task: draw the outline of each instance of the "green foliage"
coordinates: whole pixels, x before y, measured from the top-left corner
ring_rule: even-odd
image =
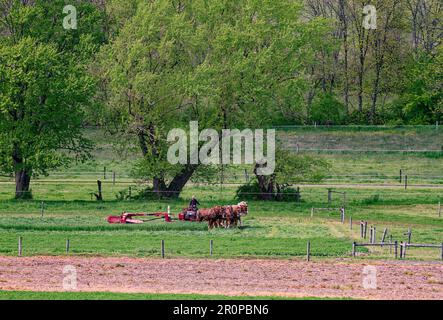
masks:
[[[256,170],[260,165],[256,164],[254,172],[260,192],[260,199],[265,200],[284,200],[291,196],[288,194],[294,191],[288,187],[301,182],[318,182],[322,180],[327,173],[330,166],[328,162],[320,158],[315,158],[310,156],[294,154],[286,150],[278,148],[276,151],[275,169],[273,174],[265,176],[258,174]],[[300,200],[299,194],[296,199]]]
[[[400,99],[405,120],[411,124],[433,124],[437,121],[443,121],[443,75],[441,70],[443,70],[443,49],[441,48],[435,56],[429,56],[419,57],[411,67],[407,80],[405,93]]]
[[[88,64],[99,46],[105,39],[102,27],[103,13],[97,6],[87,1],[78,1],[76,5],[79,21],[77,30],[64,30],[63,25],[63,8],[66,2],[61,0],[47,1],[38,0],[31,2],[13,1],[9,3],[1,2],[0,6],[4,13],[0,19],[0,171],[15,172],[20,178],[17,182],[17,197],[30,196],[29,187],[31,175],[46,174],[49,169],[57,168],[69,162],[73,155],[79,160],[83,160],[90,155],[91,143],[83,137],[81,129],[85,118],[84,112],[90,105],[95,89],[95,81],[88,73]]]
[[[256,180],[251,183],[245,184],[240,186],[236,191],[235,198],[240,201],[251,200],[261,200],[261,196],[263,193],[258,184]],[[277,192],[272,195],[272,199],[276,201],[297,202],[301,202],[301,193],[299,188],[293,188],[286,185],[281,187],[280,192]]]
[[[370,205],[375,204],[379,202],[380,202],[380,196],[378,193],[367,198],[362,200],[361,203],[361,204],[366,205]]]
[[[132,190],[131,188],[131,193],[130,195],[129,188],[124,188],[126,189],[120,190],[115,194],[115,196],[116,200],[121,201],[127,200],[131,200],[132,198]]]
[[[13,1],[11,6],[6,10],[6,18],[0,27],[0,31],[4,31],[7,36],[1,39],[7,43],[17,43],[20,39],[28,37],[40,43],[53,44],[59,51],[80,63],[83,63],[82,67],[87,67],[86,60],[91,59],[93,53],[97,50],[98,46],[107,40],[103,31],[104,25],[104,12],[95,5],[89,1],[82,0],[76,1],[75,6],[77,10],[78,18],[77,30],[65,30],[63,27],[63,19],[65,15],[62,8],[67,4],[71,4],[64,0],[37,0],[32,3],[22,3],[18,1]]]
[[[407,65],[407,76],[402,83],[402,91],[399,97],[388,104],[385,114],[387,121],[392,124],[407,124],[414,125],[433,124],[437,121],[441,122],[443,118],[443,76],[440,70],[443,68],[443,51],[440,47],[434,55],[427,54],[420,52],[409,61]]]
[[[90,145],[88,141],[83,138],[81,128],[83,116],[81,106],[88,103],[88,99],[92,96],[94,85],[92,79],[82,73],[82,69],[66,63],[64,56],[59,53],[54,45],[41,44],[30,38],[24,38],[16,44],[0,47],[0,78],[2,82],[0,89],[0,165],[3,171],[9,172],[23,169],[38,174],[66,163],[67,153],[57,152],[62,149],[84,156]]]
[[[441,151],[439,152],[425,152],[420,155],[426,158],[435,159],[439,159],[443,158],[443,144],[441,147]]]
[[[441,19],[443,10],[439,0],[412,1],[379,0],[370,2],[376,7],[378,16],[376,29],[366,30],[362,25],[362,11],[368,1],[353,0],[333,1],[310,0],[305,3],[304,11],[309,20],[323,18],[329,22],[330,30],[316,45],[315,58],[309,70],[310,90],[305,102],[309,109],[311,103],[322,99],[326,95],[334,95],[347,109],[346,123],[357,124],[429,124],[441,118],[441,63],[436,56],[441,55],[441,33],[437,30],[441,29]],[[324,108],[316,118],[322,123],[327,123],[330,110]],[[308,111],[307,118],[297,122],[301,124],[311,120]]]
[[[98,72],[104,84],[103,93],[105,122],[112,122],[112,126],[133,136],[142,150],[143,156],[136,169],[136,176],[148,179],[157,179],[166,185],[168,181],[182,173],[183,165],[170,165],[166,160],[167,147],[166,136],[171,128],[186,128],[190,120],[198,120],[200,128],[254,128],[271,125],[273,120],[292,114],[294,106],[300,105],[307,86],[303,74],[313,54],[312,41],[320,38],[327,28],[322,20],[308,22],[300,20],[301,8],[299,1],[262,1],[252,0],[236,2],[194,0],[186,3],[176,3],[165,0],[159,0],[147,5],[141,5],[137,0],[121,6],[116,2],[111,2],[110,8],[121,27],[109,45],[103,47],[97,60]]]
[[[340,102],[331,94],[326,94],[316,98],[311,107],[310,116],[311,114],[311,122],[315,122],[321,125],[338,125],[343,124],[346,118],[347,114],[346,107]]]
[[[235,198],[240,201],[251,200],[260,200],[261,190],[257,182],[255,180],[254,182],[246,184],[239,186],[237,190],[236,189],[236,194]]]

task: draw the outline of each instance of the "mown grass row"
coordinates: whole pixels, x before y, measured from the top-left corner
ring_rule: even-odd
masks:
[[[306,297],[298,298],[275,296],[237,296],[215,295],[189,294],[156,294],[134,293],[95,292],[46,292],[24,291],[0,291],[0,300],[348,300],[351,298],[328,298]]]

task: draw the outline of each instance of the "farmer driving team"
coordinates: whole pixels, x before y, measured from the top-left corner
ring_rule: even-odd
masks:
[[[191,200],[189,204],[189,209],[188,214],[194,218],[195,218],[196,214],[198,210],[198,205],[200,205],[199,201],[196,199],[194,195],[193,195]]]

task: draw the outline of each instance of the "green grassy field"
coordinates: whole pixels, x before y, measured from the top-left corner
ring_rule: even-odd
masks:
[[[443,129],[436,130],[434,126],[376,127],[367,126],[343,127],[331,127],[293,126],[277,130],[277,137],[287,148],[295,151],[298,144],[301,153],[323,158],[329,161],[332,169],[324,182],[329,183],[385,183],[394,184],[399,183],[400,170],[407,176],[410,184],[424,184],[439,185],[443,184]],[[73,183],[92,183],[97,179],[103,179],[105,166],[107,171],[107,182],[111,181],[113,172],[116,173],[117,182],[124,184],[132,184],[131,170],[139,155],[137,147],[130,145],[121,146],[112,144],[113,138],[106,135],[101,130],[87,129],[85,135],[96,143],[93,153],[93,159],[83,163],[74,164],[51,173],[49,177],[37,177],[39,182],[63,183],[69,181]],[[225,182],[245,183],[244,169],[252,176],[252,170],[250,166],[236,166],[227,168],[224,176]],[[13,181],[10,177],[0,177],[0,182]]]
[[[379,241],[384,228],[388,229],[387,240],[405,241],[407,228],[411,227],[413,243],[443,243],[443,218],[437,215],[438,201],[443,202],[443,190],[439,176],[443,171],[443,162],[438,152],[431,155],[417,153],[311,152],[311,154],[326,158],[332,165],[331,173],[322,185],[301,185],[302,203],[249,201],[250,214],[245,218],[243,229],[220,229],[208,231],[204,224],[175,222],[169,224],[156,220],[140,225],[109,225],[105,220],[108,215],[118,215],[122,212],[145,212],[166,211],[169,205],[172,213],[178,213],[187,203],[192,194],[196,194],[204,207],[235,203],[235,185],[188,185],[178,200],[162,201],[118,201],[115,195],[131,186],[136,194],[138,186],[129,175],[136,153],[122,158],[121,153],[114,150],[101,132],[90,130],[87,134],[98,143],[94,159],[84,164],[78,164],[32,182],[33,201],[12,201],[14,186],[10,179],[3,177],[0,183],[0,255],[17,255],[17,237],[23,237],[24,255],[54,255],[65,254],[65,241],[70,238],[71,246],[70,254],[95,255],[123,255],[147,257],[160,255],[160,240],[166,240],[166,257],[209,257],[209,240],[214,240],[214,257],[262,257],[285,258],[305,255],[307,241],[311,241],[311,252],[314,258],[335,257],[349,257],[353,241],[368,241],[360,239],[360,220],[367,220],[369,224],[377,228],[377,237]],[[324,129],[311,130],[288,130],[280,132],[290,143],[297,135],[304,137],[305,141],[315,141],[320,146],[325,139],[341,141],[345,147],[356,148],[369,136],[380,145],[387,141],[411,138],[415,148],[422,144],[427,148],[438,148],[441,132],[420,129],[365,130],[363,137],[357,138],[361,130],[333,130],[327,135]],[[332,184],[337,191],[346,192],[346,223],[340,224],[338,209],[331,211],[316,211],[311,219],[311,208],[338,207],[342,205],[342,197],[334,193],[332,203],[327,204],[327,190]],[[388,247],[376,249],[359,248],[359,258],[394,258]],[[439,256],[437,249],[410,249],[408,259],[436,260]],[[91,193],[96,191],[96,179],[103,179],[103,166],[107,167],[107,179],[103,181],[104,202],[97,202],[91,199]],[[410,175],[410,187],[405,191],[397,176],[400,168]],[[245,180],[240,168],[230,170],[232,181],[240,183]],[[116,184],[112,183],[112,171],[118,172]],[[44,202],[44,213],[41,217],[41,203]],[[352,231],[349,222],[350,216],[353,220]],[[414,187],[414,183],[427,185]]]
[[[131,293],[94,292],[41,292],[19,291],[0,291],[0,300],[348,300],[350,299],[322,298],[312,297],[292,298],[276,296],[235,296],[213,295],[183,294],[153,294]]]
[[[388,239],[391,234],[393,240],[404,241],[407,228],[412,227],[414,243],[441,243],[443,239],[443,219],[438,217],[436,202],[440,194],[438,190],[429,189],[404,191],[395,189],[369,190],[364,188],[356,190],[344,189],[349,193],[346,224],[340,224],[338,211],[316,211],[311,219],[311,208],[327,207],[325,188],[302,188],[304,203],[286,203],[253,201],[249,203],[250,213],[244,220],[244,227],[240,229],[219,229],[208,231],[205,224],[182,222],[166,223],[160,220],[153,220],[141,225],[109,225],[105,220],[108,215],[119,215],[122,211],[139,212],[165,211],[169,205],[172,213],[176,213],[186,206],[186,200],[164,201],[106,201],[99,203],[94,201],[46,200],[43,218],[40,210],[41,200],[26,201],[4,200],[0,201],[0,254],[17,255],[17,240],[19,236],[23,237],[24,255],[56,255],[65,253],[65,242],[69,237],[71,244],[71,254],[125,255],[134,256],[158,256],[160,252],[160,240],[166,240],[166,257],[209,257],[209,239],[214,241],[214,257],[285,257],[304,256],[307,241],[311,242],[313,257],[349,257],[352,241],[361,241],[359,234],[359,220],[365,220],[377,227],[379,240],[384,228],[388,228]],[[434,259],[439,256],[437,250],[417,250],[409,258]],[[234,203],[233,191],[224,189],[224,203]],[[202,194],[204,206],[210,207],[221,202],[207,198]],[[392,257],[387,249],[367,257]],[[189,188],[187,192],[199,194],[203,193],[198,189]],[[339,206],[339,200],[335,199],[330,207]],[[349,224],[349,216],[353,218],[353,230]],[[380,194],[378,200],[369,194]],[[77,192],[82,193],[81,188],[77,187]],[[361,247],[363,253],[368,251]]]

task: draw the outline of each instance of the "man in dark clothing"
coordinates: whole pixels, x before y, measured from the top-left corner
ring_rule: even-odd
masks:
[[[190,201],[188,210],[185,216],[186,218],[186,220],[191,220],[196,218],[197,213],[198,209],[197,205],[201,205],[200,204],[193,194],[191,201]]]
[[[191,210],[196,212],[198,209],[198,207],[196,206],[200,205],[199,201],[196,199],[194,195],[193,195],[191,200],[189,204],[189,207]]]

